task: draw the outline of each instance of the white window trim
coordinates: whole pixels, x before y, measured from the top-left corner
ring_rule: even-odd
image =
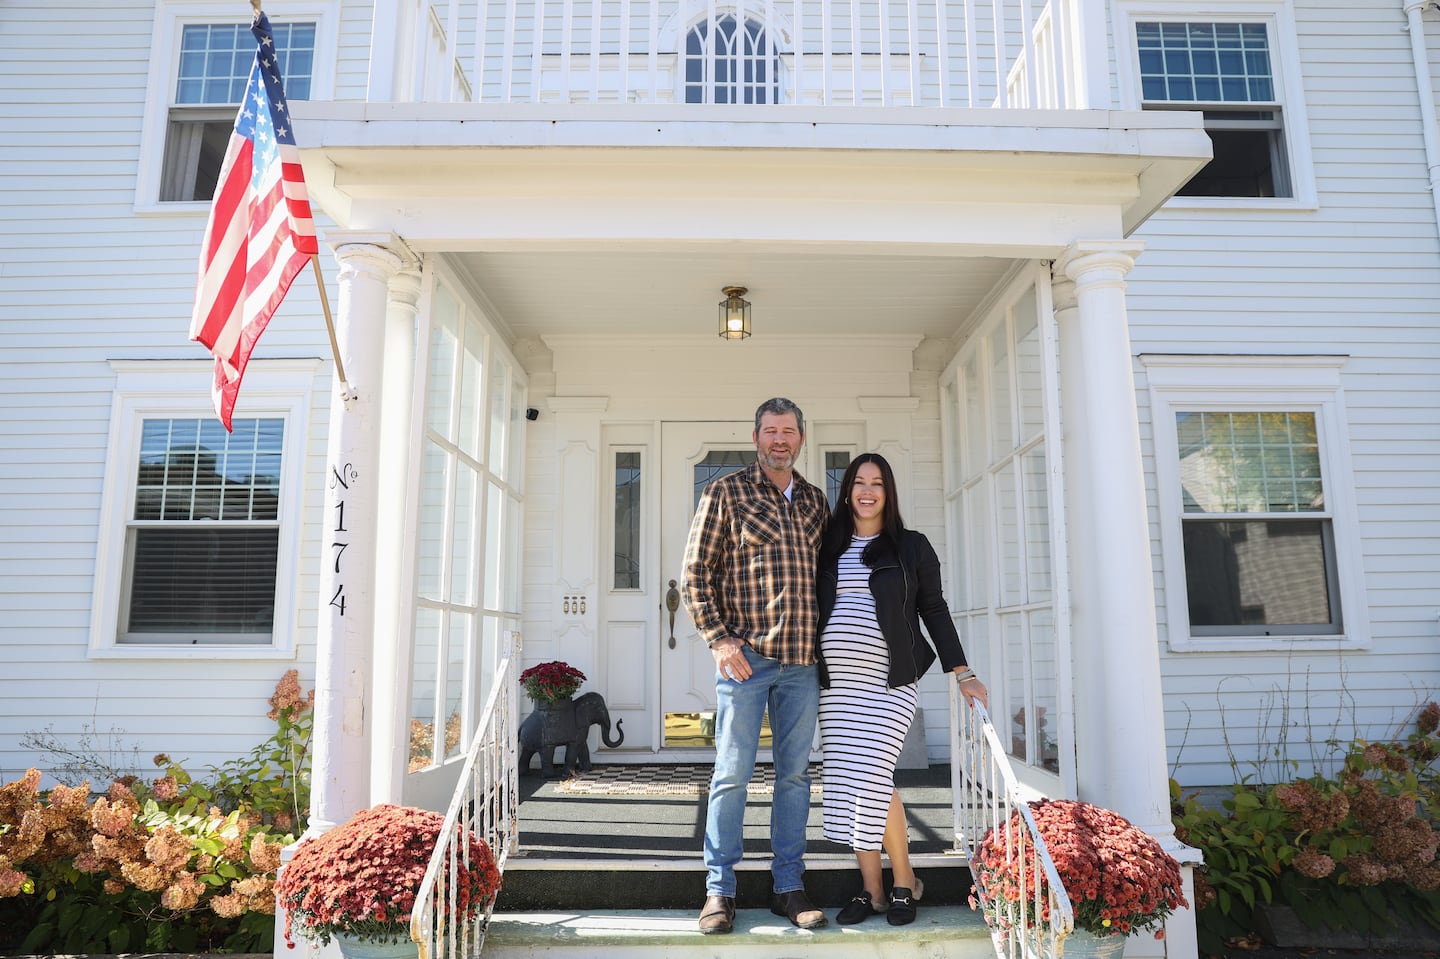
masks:
[[[167,127],[175,93],[181,38],[185,25],[235,22],[242,7],[231,0],[158,0],[153,26],[134,204],[135,213],[182,213],[209,214],[209,201],[159,201]],[[300,21],[316,23],[314,65],[309,100],[332,100],[338,48],[339,0],[269,0],[265,11],[272,24]]]
[[[111,361],[116,378],[106,457],[106,473],[102,496],[88,652],[90,659],[282,660],[295,658],[297,628],[296,585],[300,572],[304,475],[312,397],[323,363],[318,359],[256,360],[248,365],[242,391],[243,417],[281,417],[285,422],[279,497],[279,532],[274,621],[270,641],[255,645],[121,644],[117,642],[124,575],[126,527],[134,503],[137,457],[144,418],[214,417],[210,396],[214,367],[211,361]]]
[[[1128,0],[1111,0],[1111,21],[1114,25],[1116,78],[1121,106],[1139,111],[1142,101],[1135,27],[1136,22],[1244,22],[1268,25],[1273,78],[1279,98],[1292,197],[1170,197],[1162,210],[1312,210],[1318,207],[1296,27],[1290,0]]]
[[[1234,356],[1146,354],[1140,357],[1148,378],[1160,524],[1168,647],[1179,652],[1251,652],[1285,650],[1322,645],[1331,649],[1368,649],[1371,639],[1341,375],[1346,356]],[[1175,411],[1186,409],[1315,412],[1325,494],[1334,536],[1343,631],[1339,633],[1237,637],[1191,636],[1189,623],[1182,532],[1182,509]]]

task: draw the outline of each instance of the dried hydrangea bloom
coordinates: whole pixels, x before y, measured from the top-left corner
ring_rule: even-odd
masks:
[[[277,683],[274,693],[269,700],[271,708],[266,717],[274,721],[284,714],[291,717],[296,712],[313,707],[315,692],[313,688],[308,695],[302,695],[298,678],[298,670],[292,669],[287,671]]]
[[[1316,879],[1323,878],[1332,874],[1336,865],[1335,860],[1329,855],[1312,848],[1308,848],[1296,854],[1292,862],[1295,869],[1303,875]]]
[[[161,893],[161,904],[167,908],[177,911],[189,910],[196,906],[205,888],[204,884],[194,876],[183,872]]]

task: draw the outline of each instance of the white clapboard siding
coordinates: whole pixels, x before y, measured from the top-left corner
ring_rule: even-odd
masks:
[[[315,610],[301,610],[295,660],[105,660],[88,658],[88,641],[101,499],[114,379],[108,360],[127,358],[198,360],[207,354],[187,338],[196,264],[206,212],[135,216],[135,185],[155,4],[67,0],[40,4],[6,4],[0,14],[0,82],[15,95],[4,98],[0,151],[0,408],[0,635],[6,665],[0,672],[0,781],[8,781],[45,758],[19,749],[26,734],[47,731],[74,744],[87,734],[112,763],[138,752],[141,774],[155,775],[150,758],[163,751],[196,772],[247,752],[273,731],[266,701],[286,668],[299,667],[305,688],[312,686]],[[254,357],[327,357],[330,351],[312,279],[300,277]],[[322,388],[312,399],[309,451],[306,476],[321,477],[329,395]],[[306,490],[304,554],[319,557],[320,483]],[[299,597],[314,597],[318,563],[300,562]]]
[[[1319,208],[1240,211],[1165,210],[1138,231],[1147,246],[1130,277],[1129,308],[1136,353],[1330,353],[1348,355],[1342,376],[1354,487],[1363,555],[1341,558],[1363,569],[1370,629],[1369,648],[1339,654],[1333,649],[1243,654],[1169,652],[1164,643],[1167,604],[1185,601],[1159,592],[1168,743],[1178,779],[1188,785],[1231,782],[1231,754],[1244,775],[1260,761],[1276,776],[1283,700],[1290,702],[1288,757],[1304,764],[1333,758],[1324,739],[1394,735],[1409,714],[1440,691],[1434,653],[1438,625],[1433,586],[1440,574],[1440,498],[1435,483],[1440,454],[1440,244],[1429,190],[1413,70],[1400,6],[1362,9],[1331,0],[1295,3],[1309,126],[1312,153]],[[1431,56],[1440,62],[1440,23],[1427,16]],[[1148,399],[1142,370],[1136,380],[1148,439]],[[1155,516],[1151,528],[1159,569],[1159,524]],[[1154,451],[1146,450],[1152,488]]]

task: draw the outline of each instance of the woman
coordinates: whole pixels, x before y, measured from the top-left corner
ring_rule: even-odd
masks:
[[[823,759],[823,829],[825,838],[849,845],[855,852],[864,888],[838,913],[837,922],[849,926],[883,911],[892,925],[913,923],[924,887],[910,866],[905,812],[894,784],[894,771],[917,705],[917,681],[937,658],[956,678],[965,701],[987,703],[987,690],[969,668],[942,593],[939,559],[924,535],[903,527],[891,467],[881,455],[866,452],[851,461],[841,484],[842,497],[829,521],[817,568],[821,687],[819,721]],[[888,902],[884,897],[881,846],[889,856],[894,884]],[[923,638],[918,623],[923,619],[934,648]]]

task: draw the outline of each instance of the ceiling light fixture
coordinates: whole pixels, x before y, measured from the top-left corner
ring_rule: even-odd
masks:
[[[741,286],[727,286],[722,289],[726,299],[719,303],[719,335],[722,339],[739,340],[751,336],[751,303],[743,298],[748,289]]]

